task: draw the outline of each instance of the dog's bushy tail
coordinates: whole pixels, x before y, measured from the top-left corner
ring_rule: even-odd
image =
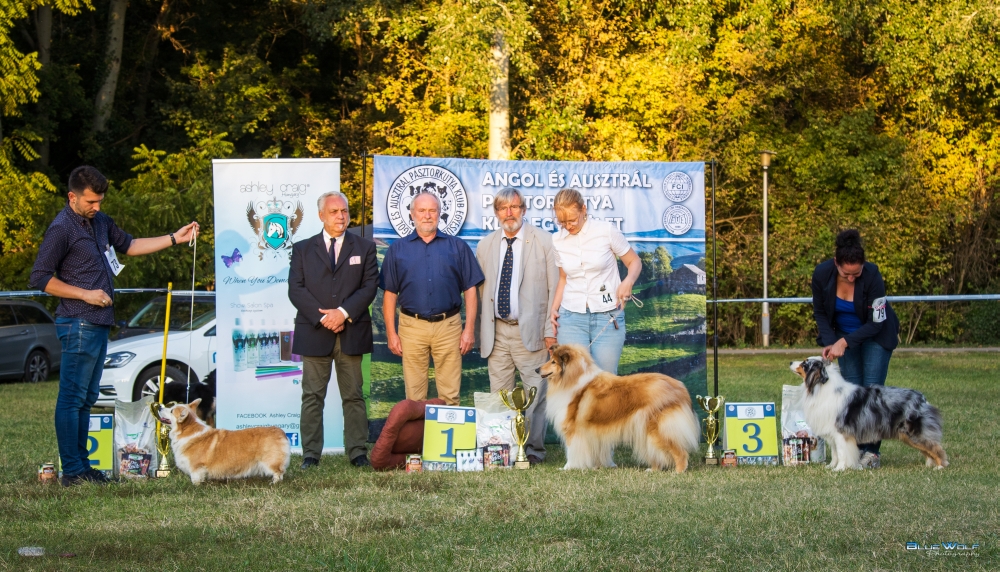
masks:
[[[661,431],[669,436],[681,447],[690,453],[698,451],[701,434],[701,427],[697,417],[690,406],[683,406],[675,409],[663,418],[660,423]]]

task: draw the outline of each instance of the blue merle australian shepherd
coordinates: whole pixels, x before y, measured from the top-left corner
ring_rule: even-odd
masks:
[[[870,443],[886,439],[897,439],[919,450],[926,458],[926,466],[941,469],[949,464],[941,444],[942,436],[942,421],[940,411],[928,403],[922,393],[910,389],[882,386],[861,387],[846,381],[840,374],[839,366],[816,356],[803,361],[791,363],[791,370],[804,379],[805,391],[803,405],[805,420],[815,433],[831,445],[832,460],[828,467],[836,471],[860,468],[858,443]]]

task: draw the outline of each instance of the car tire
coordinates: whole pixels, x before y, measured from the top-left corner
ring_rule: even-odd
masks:
[[[145,395],[154,395],[154,399],[158,398],[159,393],[160,365],[156,365],[147,368],[140,373],[134,385],[133,390],[132,401],[138,401]],[[187,383],[187,375],[179,369],[173,366],[166,366],[166,373],[167,383]]]
[[[50,364],[48,356],[42,350],[34,350],[29,355],[25,363],[23,381],[30,383],[35,383],[47,380],[50,372]]]

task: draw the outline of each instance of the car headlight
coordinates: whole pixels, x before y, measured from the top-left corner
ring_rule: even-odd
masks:
[[[122,367],[129,363],[136,355],[134,353],[126,351],[116,352],[107,355],[104,364],[104,368],[117,368]]]

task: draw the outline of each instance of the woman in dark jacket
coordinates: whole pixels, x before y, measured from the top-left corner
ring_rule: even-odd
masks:
[[[819,330],[817,341],[823,348],[822,356],[829,360],[837,359],[841,373],[846,380],[860,386],[884,385],[892,352],[898,344],[899,321],[886,297],[884,281],[876,265],[866,261],[859,231],[851,229],[837,235],[835,257],[818,265],[813,273],[812,284],[814,316]],[[863,467],[878,468],[880,442],[859,445],[862,453],[861,463]]]

